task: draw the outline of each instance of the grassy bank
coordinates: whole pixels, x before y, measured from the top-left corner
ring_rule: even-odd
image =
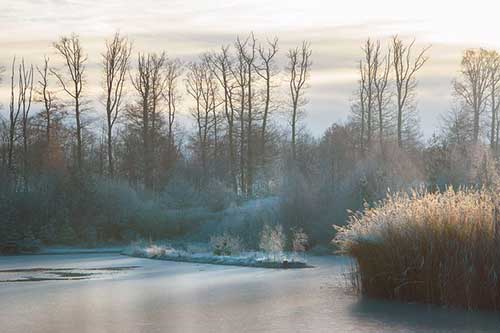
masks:
[[[358,265],[352,275],[353,282],[361,293],[368,296],[462,307],[470,309],[500,309],[500,231],[495,220],[495,201],[490,192],[483,190],[458,190],[449,189],[443,193],[414,192],[410,194],[393,194],[372,208],[367,208],[361,213],[353,214],[347,226],[339,228],[335,241],[343,253],[354,257]]]

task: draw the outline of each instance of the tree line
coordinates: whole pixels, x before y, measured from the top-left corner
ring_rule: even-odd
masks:
[[[278,51],[278,38],[261,43],[252,34],[230,45],[222,46],[220,51],[202,54],[196,61],[185,63],[178,59],[170,59],[166,53],[140,53],[133,59],[132,43],[125,37],[118,34],[106,42],[101,58],[101,101],[105,119],[102,131],[89,97],[89,86],[87,74],[88,58],[78,36],[74,34],[61,38],[52,45],[62,65],[54,68],[46,56],[42,66],[27,65],[24,60],[13,59],[10,71],[10,100],[7,119],[2,119],[2,169],[11,186],[29,188],[29,178],[41,170],[64,170],[80,176],[93,172],[111,178],[123,178],[135,186],[156,192],[166,185],[177,162],[189,155],[190,162],[197,172],[193,172],[197,186],[202,189],[213,178],[228,184],[236,194],[252,198],[256,182],[273,156],[272,148],[278,137],[273,123],[276,112],[287,112],[291,131],[290,151],[295,152],[298,122],[305,103],[304,94],[307,88],[311,64],[311,48],[308,42],[285,53],[286,68],[281,69],[277,63]],[[195,125],[184,148],[178,129],[177,116],[181,99],[189,100],[189,112]],[[289,86],[289,97],[279,99],[286,107],[278,105],[277,88],[285,77]],[[34,103],[40,105],[40,112],[32,113]]]
[[[117,33],[105,43],[100,59],[100,99],[92,101],[88,73],[88,57],[78,35],[63,36],[52,45],[57,62],[46,56],[37,66],[15,57],[3,72],[3,82],[11,89],[0,128],[0,239],[24,237],[28,234],[47,242],[127,240],[147,236],[167,237],[196,233],[213,213],[243,202],[271,196],[279,198],[277,207],[272,212],[250,218],[249,224],[280,223],[288,230],[302,228],[310,235],[312,244],[329,242],[334,231],[331,224],[344,224],[349,210],[355,210],[384,197],[388,189],[395,191],[423,185],[437,191],[444,186],[479,185],[488,183],[495,172],[500,122],[498,112],[499,55],[493,50],[473,49],[465,50],[458,77],[451,84],[455,103],[443,115],[440,130],[427,141],[422,139],[418,113],[418,74],[428,61],[429,47],[417,48],[415,41],[393,36],[386,43],[369,39],[363,44],[357,68],[359,77],[351,101],[350,117],[346,122],[332,124],[319,139],[311,135],[303,125],[312,65],[312,48],[308,40],[284,52],[280,51],[278,39],[259,40],[253,33],[188,62],[169,57],[166,52],[137,52],[128,38]],[[193,127],[187,130],[179,122],[180,115],[189,115]],[[208,210],[203,214],[196,210],[200,206]]]

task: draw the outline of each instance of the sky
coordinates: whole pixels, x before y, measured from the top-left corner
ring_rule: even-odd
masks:
[[[74,32],[80,35],[84,47],[88,53],[89,97],[98,96],[100,54],[103,50],[105,40],[118,30],[134,41],[134,51],[166,51],[169,56],[189,60],[206,51],[218,49],[222,44],[232,43],[238,35],[243,36],[253,31],[260,41],[277,36],[280,41],[280,53],[283,58],[286,50],[306,39],[310,41],[313,49],[313,64],[305,123],[314,135],[319,135],[334,122],[341,122],[347,120],[351,96],[356,87],[357,63],[362,55],[360,46],[368,38],[385,40],[395,33],[408,40],[415,38],[417,48],[433,45],[429,52],[430,59],[418,76],[418,108],[424,135],[428,137],[439,128],[442,114],[451,108],[451,82],[458,73],[461,55],[464,49],[470,47],[500,48],[499,26],[497,15],[500,6],[495,1],[477,0],[473,2],[424,0],[417,1],[391,0],[364,1],[358,0],[341,1],[257,0],[213,1],[191,0],[145,0],[139,1],[117,0],[0,0],[0,64],[7,66],[14,55],[39,65],[46,54],[56,63],[57,56],[50,45],[62,35]],[[8,101],[8,88],[5,82],[0,87],[0,100],[5,107]]]

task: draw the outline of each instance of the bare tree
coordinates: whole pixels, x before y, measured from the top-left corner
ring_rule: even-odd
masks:
[[[208,164],[211,133],[213,136],[215,159],[217,154],[217,146],[218,134],[217,121],[218,123],[216,108],[220,105],[216,100],[216,79],[209,67],[206,57],[202,57],[202,61],[189,64],[186,80],[186,88],[187,92],[193,99],[195,105],[191,112],[192,116],[196,123],[198,152],[201,162],[201,166],[203,174],[202,184],[205,185],[208,180],[209,172],[209,166]]]
[[[364,55],[359,64],[359,86],[355,93],[355,98],[351,107],[353,118],[359,131],[359,146],[362,153],[371,148],[373,144],[372,140],[377,135],[379,139],[379,144],[382,149],[384,139],[389,135],[388,130],[391,126],[392,119],[389,114],[389,107],[392,95],[388,89],[391,69],[391,56],[390,47],[388,53],[385,57],[381,52],[380,41],[373,42],[369,38],[365,43],[362,49]]]
[[[246,123],[247,127],[245,131],[247,136],[246,139],[246,173],[245,184],[246,194],[249,198],[253,195],[254,169],[254,151],[253,136],[254,132],[253,125],[256,115],[253,102],[254,98],[254,93],[255,79],[253,76],[255,69],[256,51],[257,52],[255,35],[252,32],[244,42],[238,38],[236,43],[236,47],[240,61],[242,61],[244,66],[246,66],[245,72],[246,76],[245,83],[246,81]],[[241,140],[244,140],[244,136],[242,136]]]
[[[10,100],[9,109],[9,120],[7,158],[7,166],[10,173],[13,173],[13,157],[14,147],[16,139],[16,132],[18,124],[19,116],[21,112],[21,96],[19,87],[17,87],[17,97],[16,94],[16,85],[15,81],[16,71],[16,60],[14,56],[11,68]]]
[[[4,117],[0,115],[0,143],[2,164],[2,168],[5,169],[7,164],[7,149],[6,149],[8,145],[8,127],[6,119],[4,119]],[[3,81],[4,67],[0,66],[0,85]],[[2,105],[0,102],[0,110],[2,109]]]
[[[497,98],[500,93],[499,84],[500,86],[500,55],[495,51],[489,51],[489,62],[490,80],[489,84],[490,90],[489,97],[490,95],[490,103],[489,103],[491,112],[490,127],[490,144],[491,148],[495,150],[498,146],[497,137],[498,137],[497,133],[499,132],[498,127],[498,112],[500,104],[498,102]]]
[[[442,115],[442,126],[441,130],[447,142],[458,147],[466,147],[468,143],[472,142],[473,134],[473,129],[471,125],[471,113],[466,111],[462,107],[454,105],[449,111]]]
[[[110,176],[114,178],[113,143],[113,128],[118,117],[121,111],[121,107],[124,89],[124,85],[129,67],[129,62],[131,51],[131,45],[125,37],[120,36],[117,32],[111,41],[106,41],[106,51],[102,56],[102,61],[104,72],[105,108],[106,108],[107,136],[107,148],[108,170]]]
[[[1,167],[2,167],[1,171],[7,171],[7,162],[8,140],[8,124],[6,118],[5,120],[3,116],[0,116],[0,149]]]
[[[227,128],[227,134],[229,146],[229,164],[231,183],[232,188],[234,193],[238,193],[238,185],[236,171],[237,164],[236,160],[235,133],[235,107],[233,101],[235,98],[234,94],[235,84],[232,79],[234,62],[229,53],[229,47],[224,47],[224,45],[219,53],[208,55],[207,63],[210,67],[212,72],[217,79],[224,92],[223,100],[224,112]]]
[[[374,85],[376,80],[375,75],[376,71],[375,66],[377,65],[375,62],[376,54],[377,50],[374,42],[368,39],[363,47],[364,57],[364,63],[361,61],[360,68],[361,75],[363,79],[361,80],[362,84],[363,94],[366,98],[366,103],[363,102],[366,115],[366,144],[368,148],[371,146],[371,142],[373,130],[373,115],[374,103],[376,99],[375,94],[375,89]]]
[[[389,77],[391,70],[391,51],[390,47],[386,56],[382,57],[380,50],[380,42],[377,41],[374,57],[374,83],[378,121],[379,141],[381,149],[383,149],[384,131],[389,127],[385,120],[387,108],[391,101],[391,95],[388,91]]]
[[[278,51],[278,39],[276,38],[272,41],[268,41],[268,47],[266,48],[261,45],[259,46],[258,51],[261,63],[258,65],[254,66],[258,75],[265,81],[265,90],[264,109],[262,118],[262,122],[260,138],[261,147],[260,151],[263,160],[265,158],[266,138],[267,123],[270,111],[271,97],[271,92],[273,85],[272,79],[276,73],[273,68],[274,66],[274,59]]]
[[[39,87],[38,96],[38,101],[42,103],[43,105],[42,113],[44,117],[46,123],[45,127],[45,131],[46,141],[47,147],[50,147],[51,141],[51,128],[52,114],[55,108],[53,97],[53,93],[49,90],[49,58],[45,56],[44,60],[44,64],[42,68],[37,67],[37,72],[39,73],[40,79],[38,82]]]
[[[248,149],[245,137],[246,133],[245,120],[248,119],[246,116],[247,101],[248,69],[244,56],[241,52],[237,52],[235,65],[231,67],[232,75],[234,77],[236,85],[235,89],[237,90],[235,98],[237,114],[239,122],[239,179],[241,191],[245,195],[248,191],[246,171],[246,167],[247,163],[246,158],[245,148]]]
[[[63,59],[66,67],[65,75],[60,72],[52,69],[51,72],[58,80],[66,94],[72,99],[75,113],[76,134],[77,146],[77,168],[81,173],[83,166],[83,139],[82,139],[84,123],[82,118],[83,106],[82,94],[85,81],[85,74],[87,58],[81,46],[79,38],[75,33],[68,37],[61,37],[59,41],[54,43],[54,47]]]
[[[42,67],[37,66],[36,68],[38,73],[39,79],[34,100],[42,105],[39,115],[44,123],[45,145],[45,162],[48,167],[50,165],[54,156],[55,141],[59,139],[54,131],[65,115],[64,106],[57,97],[55,91],[50,88],[49,79],[50,81],[50,71],[49,58],[44,56],[44,62]]]
[[[14,147],[18,137],[18,126],[20,125],[22,141],[22,173],[25,190],[27,186],[28,164],[28,135],[31,105],[32,101],[33,83],[33,66],[27,68],[23,58],[16,70],[16,59],[14,58],[12,62],[11,73],[11,77],[9,113],[9,120],[7,146],[7,166],[10,173],[14,175]],[[16,83],[17,76],[17,85]]]
[[[153,153],[157,142],[158,132],[161,125],[160,108],[159,102],[163,98],[166,88],[165,67],[167,60],[166,53],[159,54],[139,54],[138,58],[136,74],[131,79],[133,85],[139,97],[138,107],[129,108],[128,113],[128,117],[135,125],[139,127],[141,133],[143,165],[143,177],[145,188],[152,190],[153,188],[154,173],[156,170]]]
[[[406,45],[397,35],[392,38],[392,63],[395,74],[396,97],[397,105],[397,141],[399,148],[403,147],[403,136],[404,126],[409,124],[405,124],[405,114],[409,113],[412,106],[411,100],[414,96],[417,86],[417,82],[415,78],[416,74],[428,60],[426,53],[430,46],[423,48],[413,58],[413,51],[415,40]]]
[[[177,86],[179,78],[182,74],[182,64],[179,60],[176,59],[167,61],[165,73],[166,77],[166,83],[164,97],[167,103],[167,107],[168,145],[168,157],[172,159],[175,146],[174,128],[176,117],[177,107],[181,96]]]
[[[365,89],[367,79],[366,77],[367,73],[364,69],[363,61],[359,61],[359,71],[360,77],[358,81],[358,87],[355,93],[355,100],[351,107],[352,112],[355,120],[359,123],[359,147],[361,154],[365,154],[366,138],[366,122],[367,104],[366,87]]]
[[[304,97],[304,91],[307,87],[307,83],[310,73],[310,69],[312,64],[311,59],[312,52],[309,41],[303,41],[302,46],[294,49],[290,49],[287,56],[288,58],[288,65],[287,70],[289,73],[289,84],[292,110],[291,111],[291,117],[290,121],[291,127],[291,131],[292,157],[295,162],[296,159],[296,148],[297,126],[301,109],[301,107],[305,105],[307,101]]]
[[[23,58],[19,67],[19,101],[21,109],[21,123],[22,127],[23,147],[23,170],[24,184],[26,189],[27,184],[28,162],[28,148],[29,132],[28,134],[29,127],[30,113],[32,101],[33,91],[33,66],[31,65],[27,69],[25,63]]]
[[[481,116],[486,109],[490,94],[489,90],[491,78],[490,56],[488,51],[484,49],[475,50],[470,49],[465,51],[462,59],[460,72],[461,78],[454,80],[453,85],[455,95],[459,98],[460,103],[465,110],[472,113],[472,120],[473,134],[472,139],[474,143],[478,143],[480,131],[480,122]]]

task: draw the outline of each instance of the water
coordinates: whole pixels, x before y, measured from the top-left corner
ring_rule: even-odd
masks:
[[[7,257],[0,257],[0,280],[18,282],[0,282],[0,332],[226,332],[469,332],[473,331],[500,332],[500,316],[494,313],[451,310],[430,306],[360,299],[347,291],[342,275],[348,268],[348,260],[337,257],[312,257],[309,262],[317,267],[311,269],[279,270],[169,262],[126,257],[115,254],[74,254]]]

